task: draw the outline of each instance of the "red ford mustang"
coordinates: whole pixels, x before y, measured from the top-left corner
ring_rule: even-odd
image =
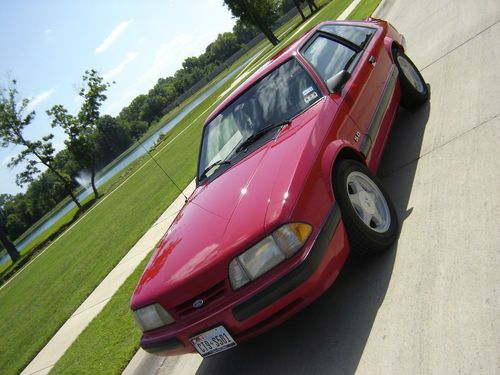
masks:
[[[398,224],[393,206],[374,174],[379,164],[398,106],[415,107],[429,99],[428,87],[416,67],[404,53],[404,38],[387,22],[370,18],[361,22],[326,22],[318,25],[294,43],[280,52],[232,93],[207,119],[202,136],[197,177],[197,187],[163,238],[140,279],[131,302],[131,307],[142,331],[141,346],[150,352],[167,356],[196,351],[205,357],[225,350],[282,322],[306,306],[327,290],[337,277],[349,253],[360,255],[371,254],[389,247],[397,238]]]

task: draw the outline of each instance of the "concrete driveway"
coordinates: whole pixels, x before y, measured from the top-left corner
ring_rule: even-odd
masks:
[[[379,173],[386,187],[393,198],[402,224],[400,239],[394,247],[380,256],[362,261],[350,261],[332,288],[311,306],[281,326],[237,348],[204,360],[195,355],[166,359],[153,356],[136,369],[139,373],[239,374],[500,374],[500,184],[500,160],[497,155],[500,147],[500,3],[496,0],[386,0],[375,16],[387,19],[406,35],[410,55],[431,86],[431,99],[429,104],[415,112],[400,110]]]

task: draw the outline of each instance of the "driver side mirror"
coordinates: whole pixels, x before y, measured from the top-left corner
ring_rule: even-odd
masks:
[[[349,79],[351,75],[348,71],[344,70],[342,70],[332,77],[328,79],[326,83],[328,88],[332,93],[340,91],[345,84]]]

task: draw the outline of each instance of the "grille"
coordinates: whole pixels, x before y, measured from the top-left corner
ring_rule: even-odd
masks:
[[[221,281],[203,292],[195,297],[188,300],[179,305],[174,309],[179,316],[184,317],[190,315],[190,314],[202,311],[208,306],[212,305],[219,300],[225,295],[226,291],[225,282]],[[198,308],[193,308],[193,303],[198,300],[203,300],[203,305]]]

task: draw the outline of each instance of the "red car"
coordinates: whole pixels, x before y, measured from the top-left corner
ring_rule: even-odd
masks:
[[[329,288],[338,275],[350,252],[360,255],[373,254],[389,247],[398,237],[398,223],[394,208],[374,173],[378,167],[398,106],[417,107],[429,99],[429,89],[418,70],[404,52],[404,38],[388,22],[369,18],[363,22],[322,22],[275,56],[232,93],[208,118],[203,131],[195,190],[163,238],[146,268],[133,295],[131,307],[142,332],[141,347],[162,356],[197,351],[204,357],[221,352],[284,321],[308,305]]]

